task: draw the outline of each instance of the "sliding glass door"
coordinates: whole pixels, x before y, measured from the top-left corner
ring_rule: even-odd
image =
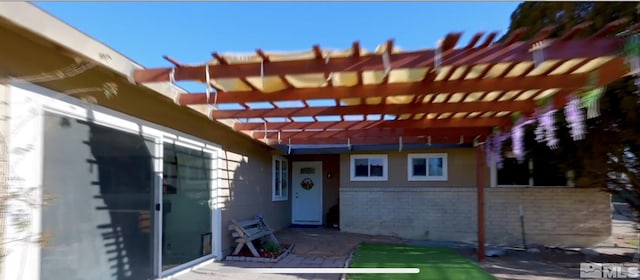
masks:
[[[44,112],[43,194],[51,200],[42,210],[42,228],[44,235],[49,237],[41,251],[41,279],[103,279],[154,279],[154,226],[157,221],[154,217],[154,193],[156,181],[154,170],[155,144],[152,138],[52,113]]]
[[[215,197],[216,167],[216,152],[211,149],[185,144],[180,141],[163,143],[163,136],[157,132],[152,135],[130,132],[50,112],[44,112],[43,194],[52,198],[47,206],[42,209],[42,230],[49,238],[41,251],[40,273],[43,279],[106,279],[126,280],[151,279],[186,267],[215,254],[214,241],[219,242],[219,228],[214,226],[214,215],[211,207]]]
[[[204,256],[208,256],[213,253],[212,212],[210,205],[212,199],[214,160],[214,155],[202,148],[191,146],[184,146],[177,143],[164,143],[163,159],[164,165],[163,174],[162,211],[162,267],[163,271],[195,260]]]

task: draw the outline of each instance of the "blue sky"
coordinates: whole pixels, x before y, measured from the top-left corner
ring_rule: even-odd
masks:
[[[106,44],[146,67],[170,66],[161,56],[168,55],[184,63],[199,64],[209,60],[212,52],[251,52],[258,48],[268,51],[290,51],[309,50],[316,43],[323,48],[346,49],[356,40],[360,41],[362,46],[370,50],[389,39],[395,39],[395,45],[407,50],[433,48],[437,41],[450,32],[460,31],[465,32],[459,44],[465,44],[475,32],[507,31],[511,14],[520,2],[37,2],[36,5],[87,34]]]

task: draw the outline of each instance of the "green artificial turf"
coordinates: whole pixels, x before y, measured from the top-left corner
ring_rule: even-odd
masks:
[[[476,264],[460,255],[450,248],[440,247],[426,247],[399,245],[378,244],[365,244],[359,246],[355,252],[350,267],[355,268],[420,268],[420,274],[349,274],[347,279],[469,279],[478,280],[495,278]]]

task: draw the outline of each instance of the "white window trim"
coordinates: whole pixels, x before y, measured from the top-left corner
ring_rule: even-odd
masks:
[[[448,181],[448,155],[445,153],[421,153],[417,154],[411,153],[407,157],[407,171],[408,181]],[[429,175],[423,176],[414,176],[412,173],[413,166],[412,165],[412,160],[416,158],[423,158],[427,159],[427,172],[428,170],[428,158],[443,158],[443,176],[430,176]]]
[[[271,170],[272,184],[272,201],[288,201],[288,194],[290,187],[289,175],[290,172],[288,164],[288,160],[282,156],[274,155],[272,158],[272,166]],[[280,174],[281,182],[286,180],[287,184],[286,185],[287,187],[283,192],[282,185],[278,186],[276,184],[276,179],[274,175],[276,171],[275,169],[277,160],[281,161],[280,168],[281,166]],[[286,167],[287,172],[286,176],[282,176],[283,167]],[[280,195],[276,195],[276,188],[280,187]]]
[[[350,155],[350,181],[388,181],[388,155],[384,154],[360,154],[356,155]],[[383,177],[359,177],[355,176],[355,159],[370,159],[372,158],[378,158],[383,160]]]

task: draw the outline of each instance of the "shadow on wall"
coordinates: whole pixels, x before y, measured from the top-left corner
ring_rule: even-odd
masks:
[[[233,215],[236,216],[235,210],[246,208],[255,208],[263,203],[271,200],[271,173],[265,167],[266,161],[259,169],[254,168],[261,166],[258,158],[252,158],[250,163],[248,156],[228,151],[224,151],[220,164],[221,173],[220,178],[221,182],[220,187],[220,198],[222,211],[234,211]],[[231,217],[234,219],[243,219],[249,217]],[[252,215],[259,214],[254,212]]]
[[[153,246],[152,248],[153,226],[152,220],[154,176],[152,161],[153,142],[147,141],[141,136],[116,132],[112,129],[94,125],[90,125],[91,129],[89,145],[95,158],[99,176],[98,180],[100,197],[105,206],[96,207],[96,211],[109,211],[110,223],[101,224],[96,226],[101,230],[107,252],[111,253],[110,263],[112,270],[112,276],[117,279],[145,279],[152,275]]]
[[[151,279],[153,275],[153,223],[152,217],[154,176],[153,167],[153,142],[137,135],[53,114],[45,113],[44,161],[44,191],[56,197],[43,214],[43,231],[51,232],[52,238],[50,245],[42,250],[41,279]]]
[[[234,153],[226,151],[222,151],[218,160],[220,182],[218,195],[219,195],[218,203],[219,203],[218,207],[224,211],[225,211],[230,203],[233,199],[233,192],[236,173],[240,166],[248,164],[248,157],[244,155]]]
[[[284,201],[272,201],[272,156],[268,151],[255,148],[238,153],[234,151],[222,151],[218,165],[220,169],[220,194],[219,205],[222,210],[222,244],[223,254],[228,254],[235,245],[231,233],[227,228],[232,219],[241,220],[252,218],[260,214],[269,226],[276,231],[289,225],[291,220],[290,214],[291,208],[289,186],[287,189],[288,199]]]

